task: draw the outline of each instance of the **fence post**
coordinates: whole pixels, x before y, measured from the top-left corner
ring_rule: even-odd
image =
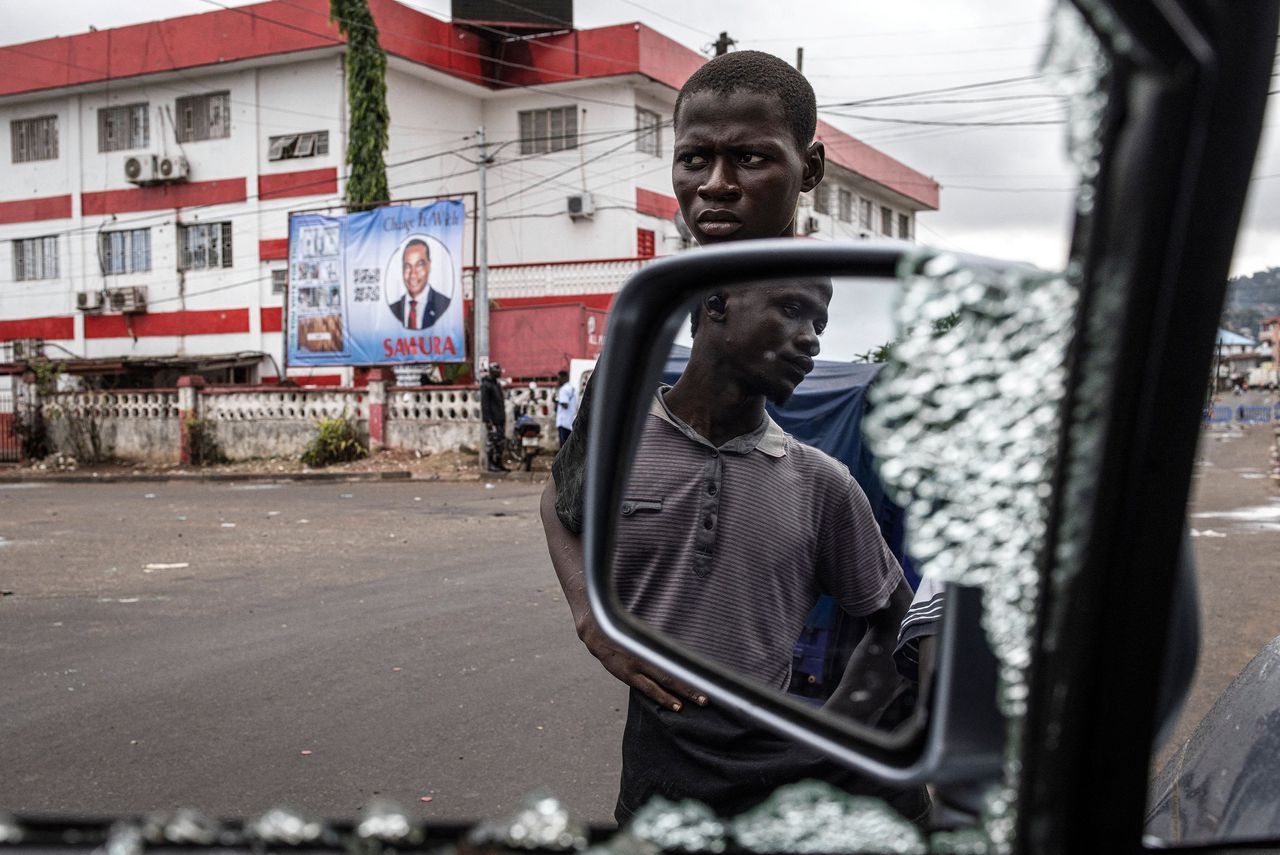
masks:
[[[387,408],[386,400],[387,372],[380,368],[373,368],[367,376],[368,410],[367,409],[370,446],[371,452],[377,452],[384,449]]]
[[[199,390],[208,384],[204,377],[196,375],[184,375],[177,380],[180,439],[179,457],[181,465],[192,465],[192,456],[191,439],[188,424],[189,420],[201,418],[201,414]]]

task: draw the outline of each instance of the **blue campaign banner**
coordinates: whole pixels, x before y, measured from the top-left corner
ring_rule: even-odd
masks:
[[[289,219],[288,363],[292,365],[382,365],[399,363],[466,362],[462,286],[462,248],[465,213],[462,201],[450,200],[417,207],[394,206],[343,216],[296,214]]]

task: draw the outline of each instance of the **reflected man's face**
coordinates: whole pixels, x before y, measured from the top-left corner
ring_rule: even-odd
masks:
[[[410,297],[415,299],[419,297],[427,287],[431,264],[425,248],[419,245],[407,247],[403,254],[403,277],[405,288]]]
[[[723,351],[738,383],[744,388],[762,394],[778,405],[785,403],[802,380],[814,368],[814,359],[820,352],[820,338],[828,323],[828,308],[832,295],[830,279],[769,282],[732,290],[726,295],[727,309],[721,331]]]

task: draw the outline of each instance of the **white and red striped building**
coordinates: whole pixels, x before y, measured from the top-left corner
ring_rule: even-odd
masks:
[[[178,373],[197,371],[222,382],[274,382],[283,372],[282,312],[288,212],[342,205],[348,109],[343,66],[345,39],[330,20],[328,0],[272,0],[254,5],[0,48],[0,343],[0,364],[16,365],[36,346],[76,371],[112,375],[127,385],[169,384]],[[501,306],[573,301],[604,309],[627,276],[647,259],[681,249],[670,188],[671,114],[677,89],[705,58],[639,23],[511,38],[491,27],[442,21],[389,0],[370,0],[388,60],[389,147],[385,153],[393,201],[477,191],[475,130],[483,125],[494,161],[488,171],[490,294]],[[880,235],[912,239],[916,213],[938,208],[938,183],[828,125],[819,125],[830,163],[822,195],[800,210],[802,230],[822,239]],[[150,168],[152,154],[185,179],[141,186],[125,175],[130,157]],[[358,383],[349,369],[287,372],[301,383]],[[588,193],[594,216],[571,218],[565,200]]]

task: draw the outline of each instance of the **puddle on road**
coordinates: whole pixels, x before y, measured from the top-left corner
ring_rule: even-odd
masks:
[[[48,487],[48,484],[32,482],[24,482],[22,483],[0,484],[0,490],[13,490],[36,489],[42,489]]]
[[[280,489],[283,485],[275,483],[267,483],[263,484],[255,484],[233,485],[227,488],[232,491],[250,491],[271,490]]]

